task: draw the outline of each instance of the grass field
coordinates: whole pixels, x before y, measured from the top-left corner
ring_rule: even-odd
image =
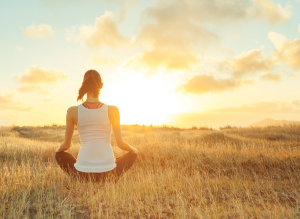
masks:
[[[163,127],[122,126],[123,138],[139,150],[138,159],[132,168],[117,184],[111,183],[99,183],[71,181],[58,166],[54,158],[54,151],[64,139],[64,127],[56,126],[46,126],[44,127],[0,127],[0,218],[295,218],[300,217],[299,199],[300,195],[300,139],[300,127],[294,126],[258,128],[237,128],[229,126],[219,130],[215,130],[203,128],[183,129]],[[76,157],[80,146],[77,130],[73,138],[73,144],[69,151]],[[115,146],[114,138],[112,136],[112,146],[116,157],[125,153]]]

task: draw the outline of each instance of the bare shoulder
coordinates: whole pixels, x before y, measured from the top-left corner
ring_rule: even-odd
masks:
[[[110,113],[113,115],[119,114],[119,110],[116,106],[110,105],[108,107],[109,114]]]
[[[112,124],[120,120],[120,118],[119,109],[115,106],[109,105],[108,108],[108,116],[111,124]]]
[[[78,112],[78,107],[76,106],[72,106],[68,108],[67,112],[70,113],[74,113]]]
[[[76,106],[71,106],[73,107],[69,107],[67,111],[67,122],[68,120],[70,121],[72,120],[74,124],[77,124],[78,112],[78,107]]]
[[[71,106],[73,107],[69,107],[67,111],[67,115],[71,117],[75,117],[73,118],[77,117],[78,111],[78,107],[76,106]]]

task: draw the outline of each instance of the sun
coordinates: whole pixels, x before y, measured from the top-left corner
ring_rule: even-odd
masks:
[[[121,120],[121,124],[130,124],[159,125],[163,124],[168,120],[168,116],[178,108],[176,99],[172,90],[161,78],[157,76],[153,76],[149,77],[142,75],[135,75],[121,81],[121,82],[114,85],[114,89],[110,89],[107,94],[107,99],[118,107],[120,112]]]

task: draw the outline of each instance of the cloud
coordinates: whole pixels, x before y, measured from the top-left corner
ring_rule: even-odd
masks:
[[[274,65],[273,61],[263,55],[262,51],[258,49],[254,49],[247,52],[244,52],[238,56],[237,56],[232,60],[231,67],[233,71],[234,76],[236,77],[240,77],[247,74],[251,74],[262,71],[268,70],[272,69]]]
[[[223,47],[222,52],[228,55],[234,55],[234,52],[228,48],[224,48]]]
[[[296,70],[300,70],[300,38],[297,38],[292,41],[287,39],[283,35],[272,32],[268,33],[268,38],[272,41],[276,48],[277,49],[272,52],[272,56],[279,62],[288,64],[290,67]]]
[[[292,104],[295,106],[300,107],[300,100],[294,100],[296,101],[292,101]]]
[[[22,86],[18,88],[18,91],[23,92],[30,92],[38,90],[42,90],[43,89],[39,86],[31,85],[24,85],[26,86]]]
[[[34,65],[33,65],[28,69],[26,70],[24,74],[15,76],[13,79],[19,84],[22,84],[22,86],[18,88],[18,91],[23,92],[28,92],[39,91],[40,94],[47,94],[50,92],[46,89],[50,90],[54,89],[60,84],[67,81],[69,78],[69,76],[63,72],[55,69],[48,69],[40,68]],[[47,89],[44,88],[47,87]]]
[[[63,6],[67,6],[77,4],[81,4],[85,5],[90,2],[90,3],[95,2],[100,2],[97,0],[37,0],[43,3],[48,5]],[[131,6],[133,4],[139,2],[139,0],[104,0],[104,2],[111,4],[111,3],[115,3],[121,5]]]
[[[215,0],[171,0],[158,2],[153,6],[149,7],[144,11],[141,30],[136,41],[143,47],[143,53],[128,60],[127,66],[138,70],[145,69],[155,72],[161,67],[171,70],[189,70],[201,62],[196,54],[202,53],[207,49],[220,42],[219,37],[207,26],[216,25],[223,25],[236,23],[242,20],[257,20],[256,18],[261,17],[266,18],[270,23],[275,24],[282,22],[290,18],[291,14],[286,6],[285,10],[280,4],[276,4],[271,0],[260,1],[256,0],[227,0],[223,1]],[[261,67],[264,63],[254,62]]]
[[[262,74],[261,75],[261,79],[266,81],[277,82],[281,81],[282,80],[282,76],[279,74],[275,74],[271,72],[267,72]]]
[[[286,37],[280,34],[273,32],[269,32],[268,37],[272,42],[276,48],[268,56],[264,55],[261,49],[253,49],[247,52],[243,52],[239,55],[235,56],[232,60],[222,60],[218,61],[216,66],[216,70],[222,72],[228,72],[232,74],[233,78],[238,79],[247,76],[251,76],[255,74],[261,72],[261,80],[267,81],[278,82],[282,80],[282,75],[274,73],[275,67],[280,64],[288,64],[292,68],[296,70],[300,69],[300,38],[297,38],[292,41],[287,39]]]
[[[278,24],[287,21],[290,17],[291,19],[291,7],[287,5],[286,6],[284,9],[279,3],[277,4],[275,4],[273,0],[252,0],[254,4],[258,10],[261,15],[266,18],[269,23],[274,24]]]
[[[170,1],[160,2],[157,6],[150,7],[144,12],[142,28],[137,40],[144,50],[142,54],[131,59],[127,64],[128,67],[149,69],[155,72],[159,67],[163,67],[169,70],[190,70],[194,65],[199,64],[200,61],[196,53],[202,52],[213,45],[220,43],[220,38],[205,25],[212,23],[218,24],[243,19],[247,16],[247,4],[243,1],[214,1],[206,0],[202,1],[186,0],[180,1],[172,0]]]
[[[274,45],[276,49],[280,50],[283,45],[287,40],[288,39],[284,36],[280,34],[273,32],[269,32],[268,34],[268,38],[271,40]]]
[[[28,111],[32,110],[32,108],[19,101],[15,100],[15,94],[13,93],[6,94],[1,91],[0,89],[0,110],[9,110],[24,111]]]
[[[54,100],[52,99],[47,98],[43,99],[43,101],[49,103],[47,102],[52,102]]]
[[[45,95],[49,94],[49,91],[45,89],[45,88],[41,86],[31,85],[26,85],[19,87],[17,90],[20,92],[37,92],[42,95]],[[50,89],[52,90],[56,88],[57,87],[53,86]],[[46,88],[49,89],[49,88],[50,87]]]
[[[219,72],[224,72],[229,73],[232,77],[231,82],[235,82],[239,85],[238,81],[242,78],[260,73],[261,80],[273,82],[278,82],[282,81],[282,75],[274,73],[276,65],[285,64],[296,70],[300,70],[300,38],[297,38],[292,41],[288,39],[284,36],[280,34],[273,32],[269,32],[268,37],[272,42],[276,48],[268,56],[264,55],[261,49],[253,49],[247,52],[243,52],[239,55],[235,56],[232,60],[219,60],[214,68]],[[288,75],[288,77],[293,77],[298,75],[293,73]],[[231,88],[234,88],[233,83]],[[245,84],[245,81],[242,83]]]
[[[18,75],[13,78],[19,83],[24,84],[56,84],[58,83],[67,81],[69,78],[69,76],[63,72],[58,70],[52,69],[48,69],[40,68],[34,65],[33,65],[28,69],[27,69],[23,75]]]
[[[225,91],[230,91],[242,86],[247,85],[251,85],[254,83],[254,79],[245,78],[245,76],[252,76],[257,73],[261,72],[261,80],[267,81],[278,82],[282,80],[282,76],[280,74],[276,74],[272,72],[273,69],[277,63],[270,57],[265,56],[260,49],[254,49],[247,52],[244,52],[239,55],[235,56],[232,60],[222,60],[218,61],[215,67],[218,72],[226,72],[230,74],[229,78],[224,79],[220,78],[216,78],[212,75],[203,74],[195,76],[189,80],[184,84],[180,85],[177,91],[182,91],[185,93],[201,94],[210,93],[217,93]]]
[[[225,60],[218,60],[215,67],[218,72],[227,72],[232,71],[231,61],[229,60],[223,59]]]
[[[140,71],[144,69],[149,69],[149,73],[155,73],[158,68],[163,67],[169,70],[190,70],[192,66],[199,63],[197,56],[192,50],[186,51],[182,50],[178,50],[175,48],[165,49],[167,48],[157,48],[152,51],[143,53],[142,55],[133,58],[129,60],[125,65],[134,69]]]
[[[72,26],[74,27],[71,27],[67,29],[65,29],[65,35],[66,41],[71,41],[75,42],[80,41],[80,36],[77,32],[77,28],[78,29],[76,26]]]
[[[297,38],[292,41],[287,39],[286,37],[280,34],[272,32],[269,32],[268,37],[272,42],[276,48],[268,56],[264,55],[261,49],[253,49],[236,56],[231,60],[219,60],[214,68],[219,72],[225,72],[230,74],[231,78],[219,81],[214,79],[213,76],[208,77],[197,76],[193,78],[187,83],[181,86],[181,89],[188,93],[197,93],[201,94],[207,92],[220,92],[226,90],[231,90],[239,86],[246,84],[253,83],[253,80],[245,80],[245,76],[252,76],[259,73],[262,81],[279,82],[283,80],[282,74],[274,73],[276,65],[285,64],[296,70],[300,70],[300,38]],[[298,74],[289,74],[288,77],[296,76]],[[244,78],[244,80],[240,79]]]
[[[123,22],[124,21],[127,14],[127,10],[124,8],[122,8],[118,10],[117,13],[117,14],[119,18],[119,22]]]
[[[93,48],[97,48],[107,46],[115,49],[115,48],[123,46],[128,43],[128,39],[127,39],[118,31],[118,27],[119,23],[113,20],[114,16],[112,12],[106,11],[105,14],[97,18],[96,18],[94,26],[84,25],[78,28],[79,32],[80,33],[76,33],[77,29],[76,27],[71,27],[65,31],[67,41],[83,41],[88,47]],[[122,12],[118,13],[122,16],[125,16],[121,13]],[[124,19],[121,16],[120,19]]]
[[[207,109],[204,111],[196,113],[181,113],[170,115],[169,120],[165,123],[172,125],[182,127],[202,126],[205,126],[217,128],[221,126],[231,125],[232,126],[247,126],[254,123],[255,121],[262,120],[266,118],[271,118],[280,120],[284,119],[289,120],[299,120],[300,105],[300,101],[298,100],[292,102],[266,101],[259,102],[232,107],[216,109]]]
[[[298,113],[300,112],[300,108],[299,101],[294,101],[290,103],[288,102],[282,102],[278,101],[274,102],[270,101],[264,101],[256,103],[243,105],[238,107],[233,107],[218,109],[209,109],[207,110],[211,112],[226,113]]]
[[[46,24],[42,24],[37,26],[34,25],[27,27],[25,31],[24,32],[25,35],[30,37],[39,38],[44,38],[53,36],[54,32],[53,33],[52,27]]]
[[[288,76],[290,78],[295,78],[299,77],[299,73],[289,73]]]
[[[255,49],[245,52],[243,52],[239,55],[235,56],[232,60],[221,60],[217,62],[216,69],[217,71],[226,72],[230,72],[233,76],[235,78],[240,78],[244,76],[257,74],[255,73],[259,72],[263,72],[272,70],[275,67],[276,63],[272,58],[273,57],[268,57],[264,55],[260,49]]]
[[[200,75],[197,75],[193,77],[184,84],[183,84],[179,87],[177,91],[182,91],[185,93],[199,94],[214,93],[218,93],[223,91],[232,90],[233,90],[242,85],[243,83],[242,81],[238,81],[231,78],[227,79],[217,79],[213,76],[211,75],[204,74]]]
[[[112,65],[112,66],[120,64],[122,61],[122,59],[117,57],[109,57],[107,58],[102,55],[102,54],[95,53],[91,55],[88,60],[89,63],[103,65]]]

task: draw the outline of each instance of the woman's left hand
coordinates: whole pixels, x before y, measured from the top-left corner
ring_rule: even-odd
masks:
[[[58,151],[61,149],[64,144],[64,142],[62,142],[59,147],[55,150],[56,153],[61,151]]]

